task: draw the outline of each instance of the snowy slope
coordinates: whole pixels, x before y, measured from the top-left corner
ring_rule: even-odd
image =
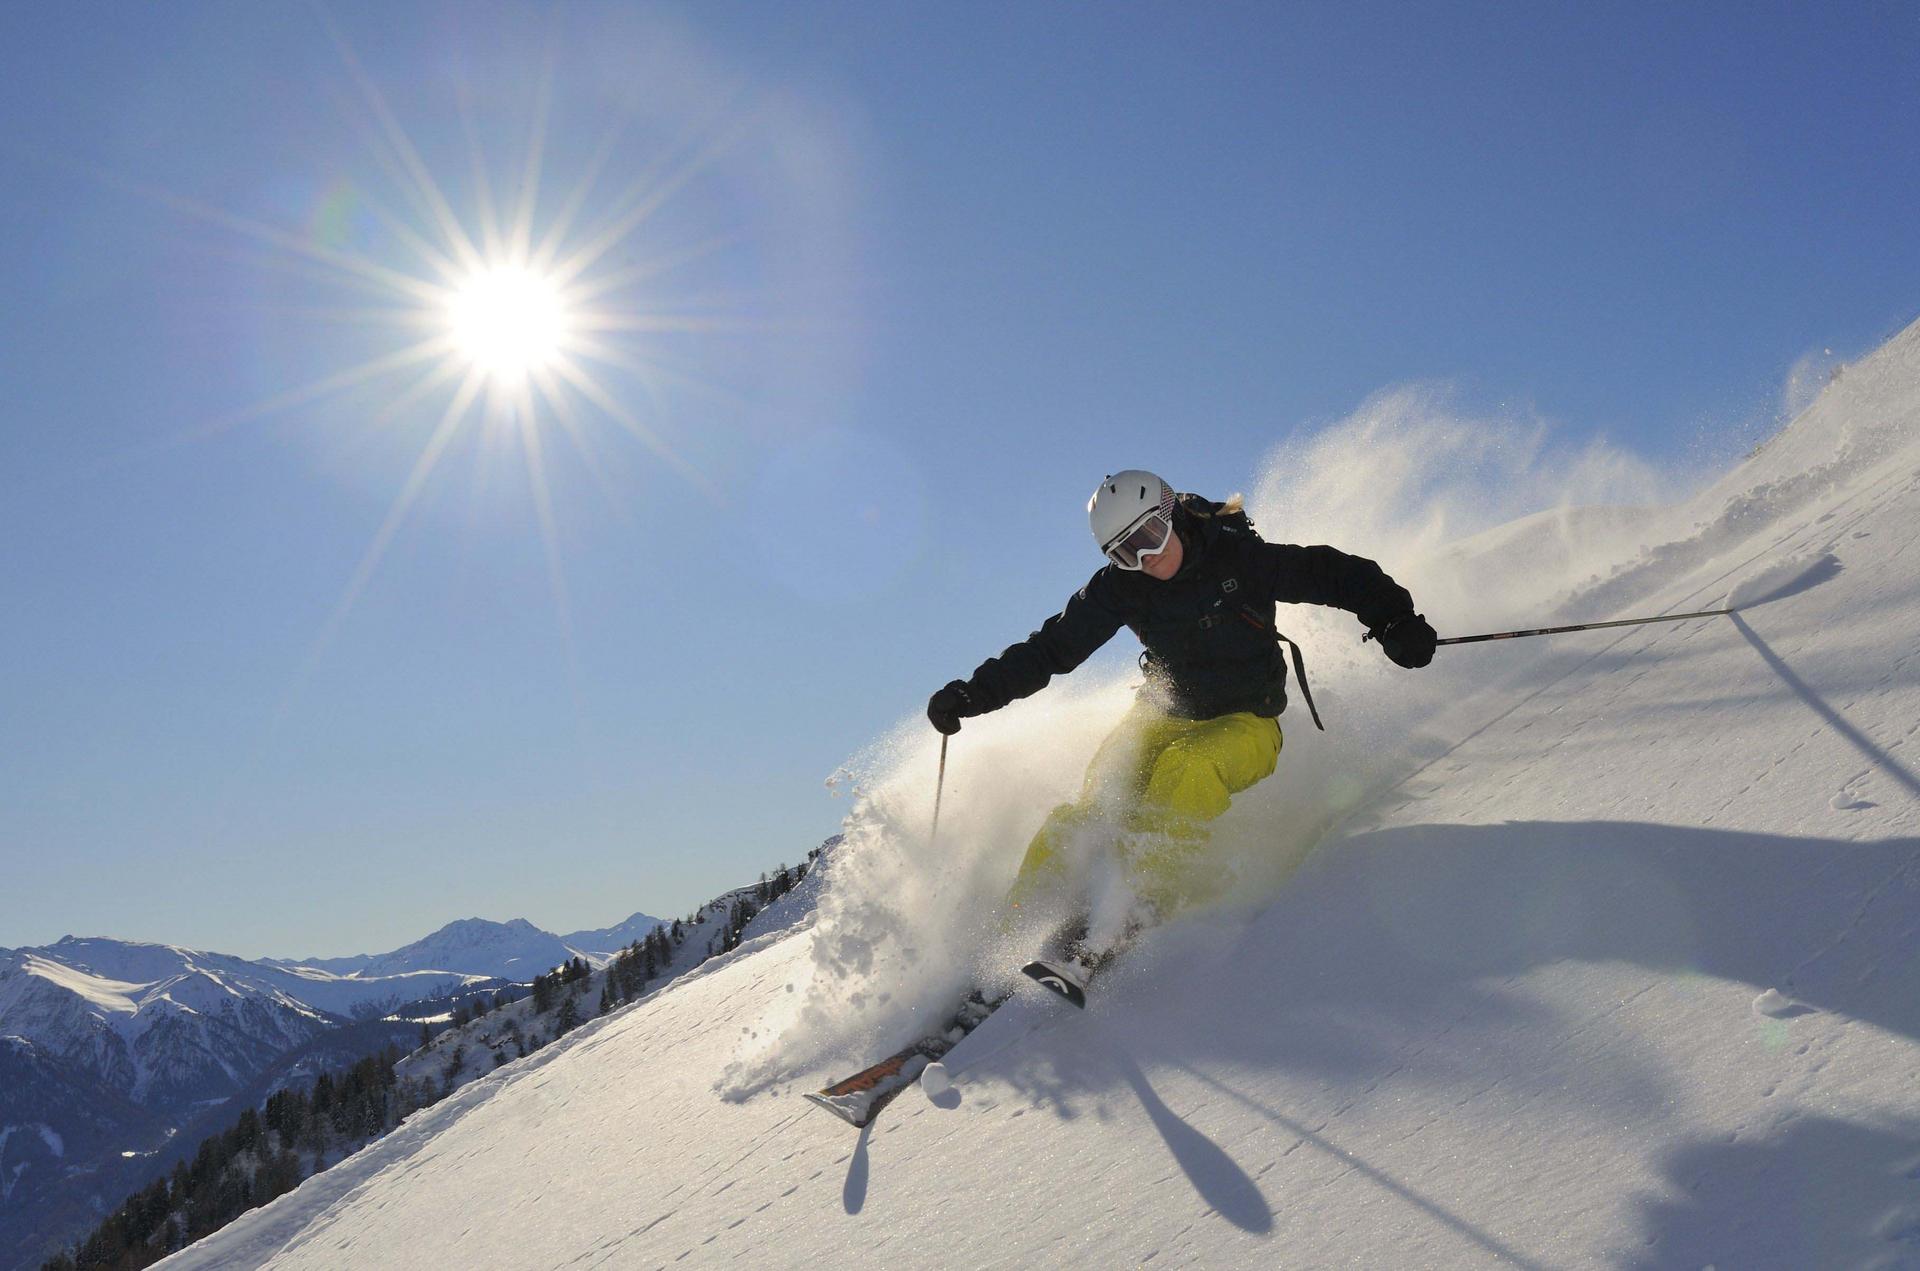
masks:
[[[468,1085],[564,1035],[557,1021],[557,1003],[543,1016],[531,995],[493,1008],[468,1023],[449,1027],[409,1054],[394,1069],[399,1079],[425,1079],[448,1091]],[[724,947],[737,905],[759,903],[754,885],[728,891],[700,906],[683,920],[657,924],[669,953],[640,991],[643,995],[657,992],[704,965]],[[795,887],[753,914],[739,934],[741,942],[783,932],[811,919],[817,899],[817,882],[807,873]],[[610,966],[620,949],[593,962],[597,969],[568,990],[581,1019],[593,1017],[612,971]],[[831,839],[814,857],[833,847]]]
[[[1398,557],[1367,538],[1392,523],[1378,508],[1309,536],[1268,488],[1254,503],[1269,534],[1373,549],[1410,583],[1444,632],[1538,616],[1602,617],[1753,600],[1742,616],[1449,651],[1418,677],[1383,668],[1339,614],[1283,614],[1283,626],[1310,639],[1326,736],[1291,721],[1279,775],[1235,803],[1218,836],[1242,867],[1244,904],[1159,931],[1106,982],[1089,1012],[1052,1022],[968,1070],[940,1107],[913,1091],[857,1136],[794,1095],[915,1030],[914,1000],[958,982],[941,955],[982,941],[974,910],[1007,879],[1022,840],[1124,704],[1125,680],[1042,695],[960,735],[937,852],[926,847],[931,749],[917,737],[883,746],[808,924],[770,935],[466,1088],[344,1164],[170,1261],[176,1267],[818,1265],[1593,1266],[1920,1267],[1920,552],[1920,327],[1853,367],[1791,428],[1731,475],[1637,520],[1573,512],[1434,535]]]

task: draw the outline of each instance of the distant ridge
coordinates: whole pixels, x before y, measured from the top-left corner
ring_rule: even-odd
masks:
[[[607,928],[578,931],[559,937],[562,943],[585,955],[601,954],[609,956],[645,937],[654,928],[670,921],[636,912],[620,923]]]

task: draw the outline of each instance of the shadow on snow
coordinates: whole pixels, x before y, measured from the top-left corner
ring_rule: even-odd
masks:
[[[1920,1040],[1920,837],[1858,842],[1626,822],[1518,822],[1486,826],[1415,826],[1358,834],[1317,853],[1280,898],[1242,928],[1206,918],[1164,929],[1119,967],[1086,1016],[1069,1016],[1030,1044],[982,1065],[982,1071],[1063,1118],[1111,1116],[1130,1093],[1197,1194],[1232,1225],[1256,1235],[1271,1231],[1274,1215],[1256,1180],[1196,1125],[1193,1098],[1176,1114],[1145,1077],[1148,1069],[1176,1075],[1185,1095],[1208,1089],[1255,1111],[1284,1136],[1334,1156],[1495,1256],[1525,1264],[1519,1252],[1353,1154],[1324,1132],[1328,1114],[1289,1116],[1210,1071],[1277,1071],[1347,1089],[1388,1078],[1430,1088],[1503,1089],[1562,1102],[1573,1116],[1657,1118],[1676,1093],[1654,1057],[1616,1047],[1601,1064],[1565,1045],[1585,1025],[1515,988],[1524,973],[1554,964],[1629,964],[1701,1001],[1700,1027],[1783,1027],[1751,1013],[1752,997],[1776,987],[1800,1004],[1790,1014],[1826,1012]],[[1681,1209],[1659,1220],[1710,1232],[1718,1218]],[[1791,1143],[1768,1169],[1792,1172]],[[1723,981],[1745,986],[1729,1003]]]

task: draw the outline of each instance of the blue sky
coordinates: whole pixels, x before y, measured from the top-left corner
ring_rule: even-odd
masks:
[[[1920,18],[1910,6],[849,5],[233,5],[16,8],[0,41],[0,537],[1,945],[100,933],[259,954],[338,954],[393,946],[457,916],[524,917],[558,930],[684,908],[815,845],[846,811],[822,780],[947,681],[1038,624],[1098,563],[1084,527],[1085,494],[1104,471],[1139,464],[1214,494],[1252,485],[1271,450],[1397,383],[1443,380],[1485,410],[1538,412],[1574,442],[1601,435],[1678,471],[1723,461],[1776,421],[1783,378],[1803,356],[1863,352],[1920,310]],[[536,241],[582,189],[563,255],[615,227],[587,268],[617,351],[579,363],[621,420],[573,389],[571,428],[541,406],[519,422],[472,413],[431,444],[464,367],[455,354],[303,394],[418,342],[391,277],[433,278],[420,245],[451,255],[421,171],[475,243],[530,190]]]

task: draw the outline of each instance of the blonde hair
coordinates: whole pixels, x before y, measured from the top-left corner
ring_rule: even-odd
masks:
[[[1236,492],[1228,496],[1221,505],[1220,512],[1227,514],[1240,513],[1244,511],[1244,497],[1242,493]]]

